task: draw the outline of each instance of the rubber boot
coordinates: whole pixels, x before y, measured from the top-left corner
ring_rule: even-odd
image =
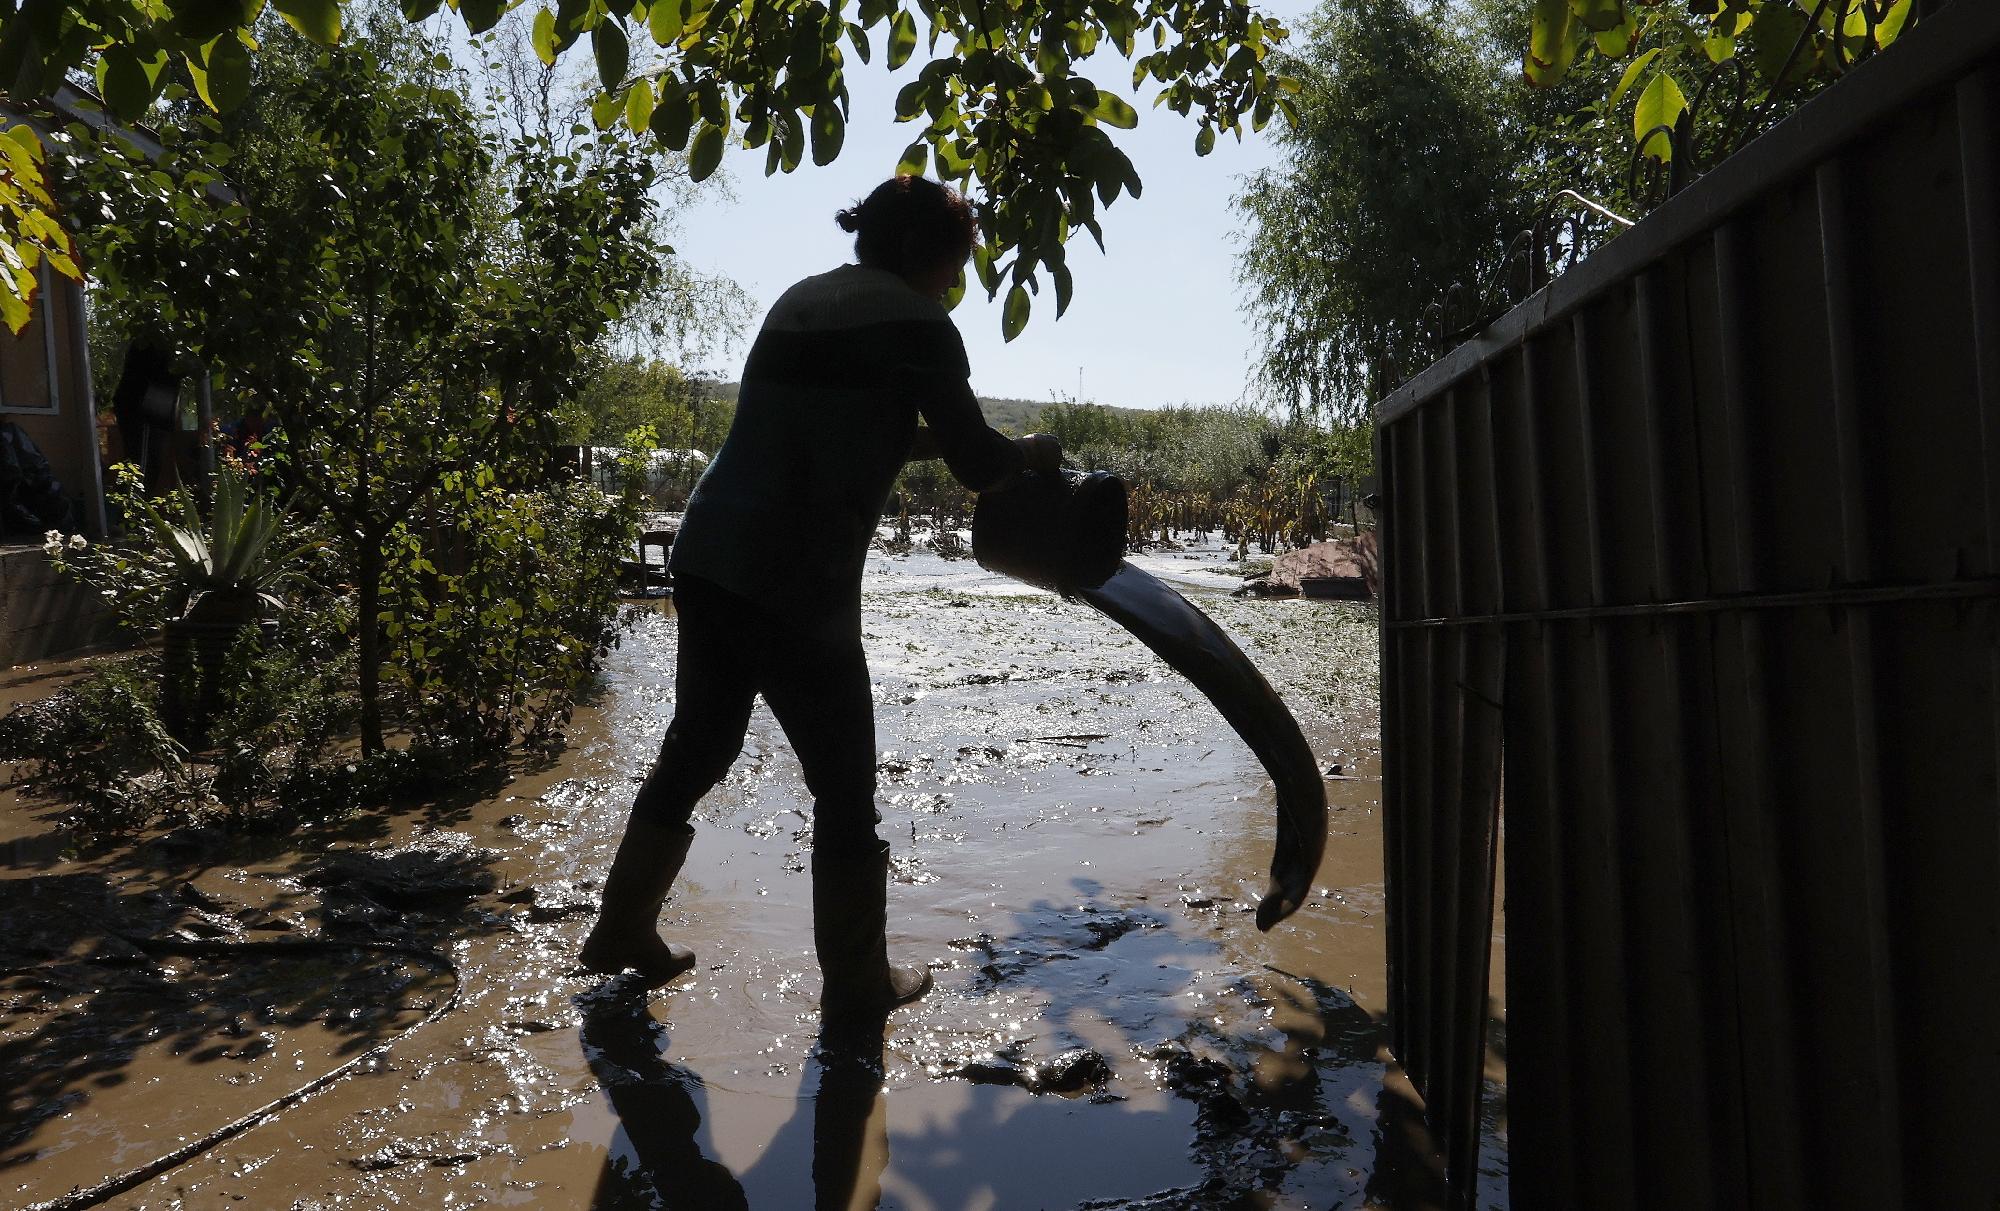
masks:
[[[657,931],[659,912],[684,863],[695,832],[687,825],[664,827],[633,816],[628,823],[604,883],[599,918],[581,948],[578,959],[586,969],[612,975],[630,968],[639,972],[648,988],[658,988],[694,967],[697,960],[692,951],[666,942]]]
[[[827,1022],[884,1017],[891,1010],[921,998],[932,985],[930,970],[922,966],[893,965],[888,961],[885,939],[889,845],[877,840],[857,853],[830,854],[816,847],[813,856],[814,941],[823,976],[822,1021]]]

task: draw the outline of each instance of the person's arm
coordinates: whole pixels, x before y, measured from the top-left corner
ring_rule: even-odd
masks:
[[[989,491],[1006,483],[1029,464],[1022,446],[988,426],[968,382],[960,380],[928,395],[918,408],[925,424],[918,427],[910,458],[942,458],[956,480],[975,492]]]
[[[939,322],[926,326],[907,342],[907,389],[915,396],[923,423],[917,428],[909,459],[943,458],[956,480],[975,492],[990,491],[1013,483],[1023,469],[1055,471],[1060,467],[1060,449],[1054,439],[1043,435],[1011,440],[988,426],[969,383],[970,367],[958,332],[940,312]]]
[[[1050,435],[1030,434],[1022,437],[1010,439],[1023,456],[1026,469],[1030,471],[1057,472],[1061,467],[1061,449],[1058,439]],[[927,425],[918,425],[907,461],[918,461],[943,458],[944,454],[935,432]]]

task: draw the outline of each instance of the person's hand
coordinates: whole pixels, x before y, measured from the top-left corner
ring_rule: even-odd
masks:
[[[1062,452],[1059,440],[1052,436],[1043,434],[1032,434],[1013,440],[1024,456],[1025,469],[1032,472],[1055,473],[1061,469]]]

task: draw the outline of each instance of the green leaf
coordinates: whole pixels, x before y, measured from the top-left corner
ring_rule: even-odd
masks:
[[[253,21],[261,4],[242,0],[177,0],[172,5],[171,25],[174,33],[193,42],[204,44],[223,34]]]
[[[871,54],[870,44],[865,30],[860,24],[848,23],[847,30],[850,42],[861,62],[865,65],[870,62]]]
[[[459,0],[458,10],[469,32],[476,34],[484,33],[495,27],[510,7],[509,0]]]
[[[531,30],[531,44],[538,59],[546,66],[554,67],[558,57],[555,29],[555,18],[552,11],[545,7],[539,10],[533,20]]]
[[[693,138],[688,154],[689,178],[696,182],[703,181],[714,172],[720,162],[724,145],[724,130],[713,122],[704,122]]]
[[[899,10],[891,22],[887,52],[887,64],[890,70],[898,69],[909,59],[916,45],[917,37],[914,21],[907,10]]]
[[[18,294],[10,281],[9,288],[0,291],[0,320],[10,332],[18,335],[33,315],[31,304],[34,296],[31,291],[25,299]],[[33,286],[36,276],[31,273],[28,277],[29,286]]]
[[[1205,120],[1199,128],[1195,140],[1195,149],[1198,156],[1206,156],[1213,150],[1216,139],[1215,129]]]
[[[1628,65],[1610,96],[1609,105],[1615,108],[1649,64],[1661,54],[1661,48],[1655,46],[1639,55]]]
[[[206,66],[207,80],[203,99],[217,112],[229,112],[248,99],[252,84],[252,63],[250,53],[237,38],[225,36],[217,39],[210,48]]]
[[[272,0],[272,6],[286,21],[307,38],[321,45],[332,45],[340,39],[343,30],[339,0]]]
[[[1098,198],[1102,204],[1107,206],[1116,200],[1122,188],[1124,179],[1123,173],[1110,164],[1100,164],[1095,183]]]
[[[143,61],[130,46],[114,44],[106,49],[100,57],[98,68],[98,83],[103,98],[115,116],[127,122],[138,120],[158,94],[161,75],[158,67]]]
[[[933,148],[933,160],[940,178],[961,179],[967,176],[974,168],[974,158],[962,148],[957,140],[947,139]]]
[[[1267,124],[1272,114],[1277,95],[1267,91],[1258,96],[1253,109],[1252,129],[1260,132]],[[1242,138],[1240,128],[1235,132],[1240,143]]]
[[[683,151],[687,148],[694,117],[691,103],[685,90],[669,80],[661,80],[661,92],[650,119],[649,129],[664,147],[676,152]]]
[[[649,32],[656,45],[665,46],[672,44],[678,40],[683,30],[685,17],[681,0],[655,0],[648,14]]]
[[[1065,264],[1056,264],[1051,267],[1057,302],[1057,314],[1058,320],[1065,313],[1073,297],[1073,279],[1070,271]]]
[[[1567,0],[1535,0],[1531,14],[1530,43],[1523,61],[1523,77],[1531,87],[1550,87],[1561,80],[1573,61],[1586,29],[1575,17]]]
[[[785,173],[793,172],[801,161],[805,149],[806,131],[800,115],[788,110],[781,110],[778,115],[779,137],[774,141],[781,147],[780,166]],[[822,105],[832,105],[832,101],[822,101]],[[833,158],[830,154],[827,163]],[[842,129],[844,135],[844,122]]]
[[[1894,42],[1901,34],[1912,11],[1912,0],[1896,0],[1886,14],[1877,24],[1875,33],[1877,46],[1885,48]]]
[[[921,139],[910,144],[905,150],[895,169],[896,175],[922,176],[927,162],[929,150],[928,145]]]
[[[695,86],[691,94],[694,112],[696,116],[726,128],[729,121],[729,109],[719,85],[711,78]]]
[[[1133,163],[1125,153],[1116,147],[1107,147],[1107,155],[1116,169],[1121,172],[1125,189],[1135,199],[1141,197],[1143,192],[1143,183]]]
[[[625,108],[625,122],[634,133],[644,133],[647,129],[655,104],[651,83],[642,76],[634,82],[626,97]]]
[[[1612,60],[1624,58],[1631,50],[1638,33],[1638,23],[1635,15],[1628,11],[1623,22],[1606,31],[1599,32],[1594,35],[1595,44],[1600,54]]]
[[[812,158],[815,165],[824,166],[832,163],[839,154],[844,141],[844,120],[836,103],[829,98],[815,104],[810,127]]]
[[[1624,23],[1626,16],[1623,0],[1568,0],[1572,14],[1584,27],[1594,32],[1608,31]]]
[[[1752,61],[1763,79],[1770,84],[1777,84],[1779,74],[1784,71],[1786,84],[1796,82],[1808,76],[1818,66],[1818,50],[1810,42],[1799,50],[1797,58],[1791,58],[1793,50],[1806,30],[1808,22],[1805,15],[1789,5],[1767,4],[1757,10],[1749,31]],[[1788,70],[1785,66],[1789,58],[1792,64]]]
[[[1096,104],[1091,111],[1092,116],[1101,122],[1122,129],[1132,129],[1137,125],[1138,117],[1134,108],[1121,98],[1108,91],[1098,91]]]
[[[1010,342],[1017,337],[1025,327],[1030,315],[1031,305],[1029,293],[1018,283],[1010,288],[1003,307],[1003,340]]]
[[[619,121],[623,114],[624,105],[623,96],[614,92],[607,92],[597,96],[591,103],[591,118],[594,129],[600,131],[608,130]]]
[[[1643,151],[1648,157],[1664,162],[1672,159],[1671,139],[1656,132],[1663,126],[1669,131],[1677,126],[1687,107],[1687,101],[1681,89],[1670,74],[1662,72],[1654,76],[1640,96],[1634,111],[1634,137],[1643,142]]]
[[[185,68],[199,98],[211,110],[215,110],[216,106],[210,96],[208,88],[208,72],[196,56],[184,56],[183,61]]]
[[[607,17],[598,24],[592,32],[593,50],[601,83],[606,91],[617,89],[624,80],[629,61],[629,43],[621,21]]]

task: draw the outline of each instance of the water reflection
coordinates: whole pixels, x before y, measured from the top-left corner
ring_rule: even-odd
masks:
[[[590,1206],[599,1211],[728,1211],[749,1206],[744,1184],[757,1187],[765,1164],[788,1168],[811,1132],[812,1205],[818,1211],[870,1211],[879,1204],[888,1148],[884,1086],[883,1019],[832,1023],[820,1033],[812,1066],[819,1079],[815,1093],[779,1131],[741,1181],[727,1167],[704,1154],[699,1140],[707,1089],[697,1072],[669,1061],[667,1026],[654,1016],[637,984],[618,979],[578,998],[583,1053],[619,1121],[619,1135],[601,1173]]]
[[[622,1211],[661,1208],[671,1211],[727,1211],[749,1205],[740,1186],[727,1168],[703,1155],[697,1140],[706,1092],[699,1075],[666,1060],[667,1030],[652,1014],[636,985],[621,986],[621,978],[579,998],[581,1043],[585,1058],[619,1121],[625,1148],[614,1143],[589,1205],[599,1211]]]
[[[872,1048],[856,1040],[842,1042],[823,1035],[816,1062],[820,1083],[812,1104],[813,1126],[812,1176],[816,1211],[872,1211],[880,1201],[882,1176],[888,1161],[887,1109],[883,1095],[884,1057],[878,1023]]]

